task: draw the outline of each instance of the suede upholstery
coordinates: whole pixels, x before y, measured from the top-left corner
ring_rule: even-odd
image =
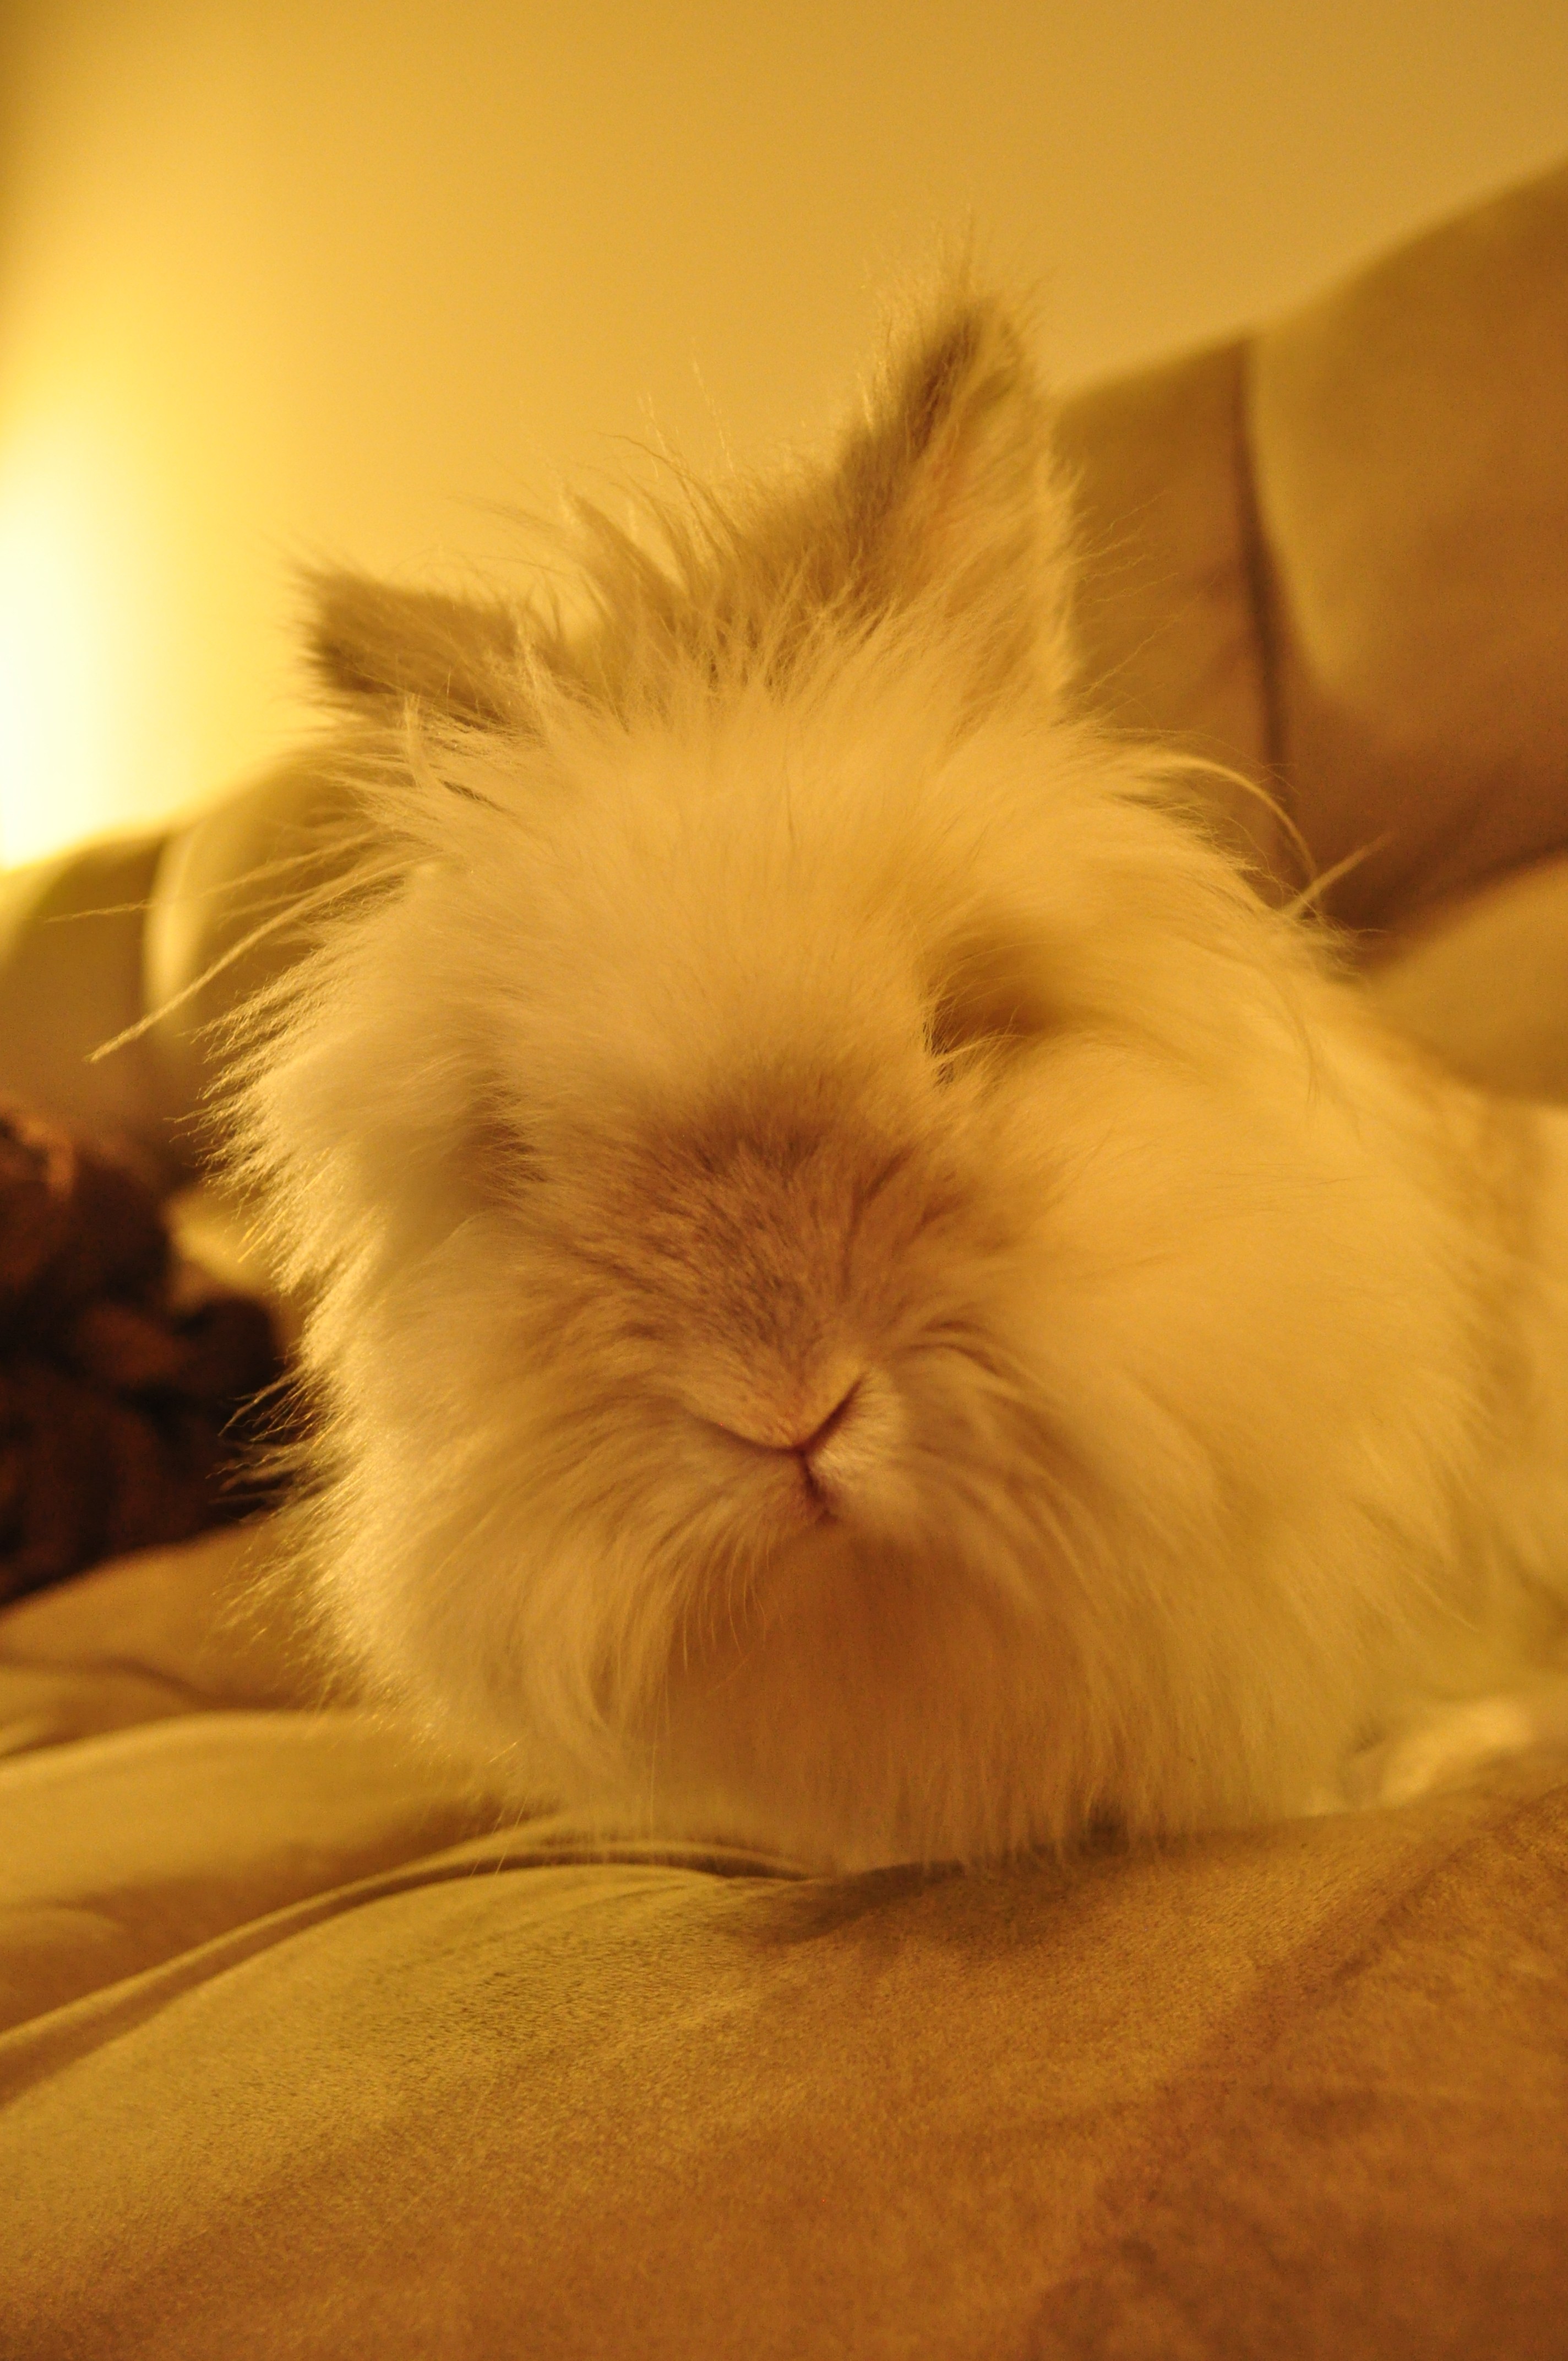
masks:
[[[1562,1763],[1529,1762],[1459,1795],[1124,1856],[825,1880],[733,1852],[587,1844],[565,1819],[502,1828],[487,1796],[361,1711],[324,1703],[304,1634],[247,1587],[264,1536],[244,1532],[103,1567],[0,1614],[0,2353],[42,2361],[255,2355],[262,2361],[499,2361],[531,2356],[875,2356],[1522,2361],[1568,2350],[1568,1790]],[[1276,790],[1319,866],[1377,841],[1329,897],[1350,924],[1413,939],[1377,983],[1400,1018],[1514,1089],[1568,1075],[1568,869],[1533,866],[1568,845],[1568,180],[1562,171],[1423,239],[1275,330],[1084,396],[1066,417],[1089,559],[1077,617],[1085,675],[1125,726],[1172,732]],[[0,883],[0,1082],[135,1131],[172,1171],[192,1154],[187,1121],[215,1055],[199,1023],[280,950],[271,940],[162,1018],[120,1063],[81,1054],[189,982],[242,933],[257,861],[306,855],[332,791],[313,754],[164,839],[65,858]],[[1286,894],[1299,881],[1290,838],[1262,806],[1217,780],[1215,796]],[[151,906],[43,932],[44,913],[93,909],[139,878]]]

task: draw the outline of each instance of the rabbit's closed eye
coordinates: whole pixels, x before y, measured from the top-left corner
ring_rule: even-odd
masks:
[[[964,1052],[1003,1053],[1029,1046],[1047,1038],[1062,1023],[1062,1012],[1042,979],[1042,959],[1036,945],[1001,928],[988,931],[972,931],[945,950],[927,1021],[927,1044],[934,1058],[952,1062]]]

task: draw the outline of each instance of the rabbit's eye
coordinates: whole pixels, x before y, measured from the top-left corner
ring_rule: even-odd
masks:
[[[1030,1045],[1053,1029],[1055,1015],[1039,972],[1041,962],[1030,946],[998,939],[969,941],[952,955],[931,997],[926,1026],[927,1043],[932,1057],[951,1069],[968,1054],[1003,1053]]]

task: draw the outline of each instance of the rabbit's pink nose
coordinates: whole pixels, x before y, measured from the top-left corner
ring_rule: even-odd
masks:
[[[850,1411],[860,1389],[860,1380],[856,1379],[848,1389],[828,1413],[807,1433],[783,1446],[795,1451],[808,1463],[816,1453],[828,1443],[838,1432]]]
[[[863,1372],[856,1369],[839,1372],[829,1383],[783,1403],[754,1400],[741,1405],[703,1403],[701,1412],[736,1438],[772,1454],[796,1456],[805,1466],[839,1433],[860,1394]]]

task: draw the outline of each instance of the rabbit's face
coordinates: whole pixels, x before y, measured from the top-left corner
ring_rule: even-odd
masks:
[[[379,1528],[341,1610],[380,1667],[550,1793],[600,1794],[806,1839],[833,1819],[835,1849],[968,1846],[957,1811],[989,1746],[1057,1746],[1150,1619],[1122,1563],[1209,1539],[1220,1453],[1240,1481],[1266,1406],[1278,1193],[1296,1186],[1280,977],[1247,972],[1273,924],[1191,832],[1063,734],[999,720],[953,740],[932,694],[906,679],[877,703],[862,682],[849,711],[755,695],[657,730],[562,726],[548,757],[498,732],[469,745],[443,851],[359,932],[336,1024],[295,1072],[357,1155],[383,1246],[323,1353],[355,1382],[349,1488]],[[869,1787],[862,1752],[873,1741],[895,1767]]]

